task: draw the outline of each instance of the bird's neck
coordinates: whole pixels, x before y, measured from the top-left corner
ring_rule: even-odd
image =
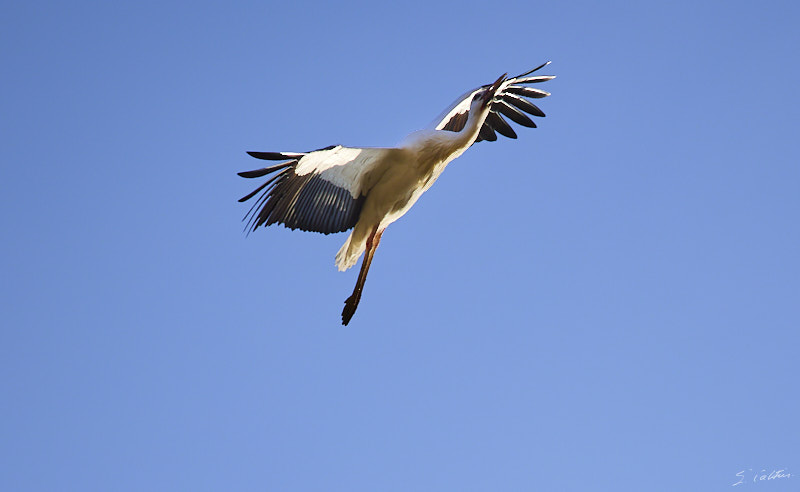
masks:
[[[490,110],[488,105],[486,106],[472,108],[471,110],[463,132],[469,134],[470,143],[473,143],[477,137],[480,130],[486,119]]]
[[[461,131],[457,132],[442,130],[427,134],[414,146],[418,155],[416,160],[422,174],[426,176],[426,189],[437,179],[448,163],[458,157],[473,144],[488,113],[488,107],[481,110],[477,108],[472,108],[464,127]]]
[[[451,139],[453,158],[457,157],[473,144],[477,138],[481,128],[489,112],[489,108],[485,106],[483,107],[474,107],[469,111],[468,118],[463,129],[459,132],[454,132]]]

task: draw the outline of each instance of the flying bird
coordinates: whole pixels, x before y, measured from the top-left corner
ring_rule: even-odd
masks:
[[[505,118],[524,127],[537,127],[529,116],[545,117],[544,113],[529,100],[549,96],[549,92],[529,86],[556,78],[549,75],[531,75],[551,62],[514,77],[501,76],[494,83],[481,86],[463,94],[425,129],[412,133],[396,148],[347,147],[336,145],[308,152],[247,152],[254,158],[282,162],[260,169],[237,173],[244,178],[268,177],[267,181],[238,201],[244,202],[261,193],[244,218],[247,232],[277,223],[292,229],[330,234],[353,229],[336,256],[336,265],[341,272],[354,266],[363,252],[364,256],[353,294],[346,299],[342,315],[342,325],[347,325],[356,311],[373,257],[386,227],[403,216],[440,176],[447,164],[460,155],[476,142],[497,140],[497,134],[510,138],[517,138],[516,132]]]

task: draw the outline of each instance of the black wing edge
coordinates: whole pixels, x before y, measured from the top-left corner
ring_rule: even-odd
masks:
[[[266,160],[291,160],[256,170],[241,172],[237,175],[247,178],[255,178],[272,175],[252,192],[241,198],[238,202],[244,202],[261,193],[242,220],[246,221],[245,230],[248,234],[263,225],[264,227],[277,223],[282,224],[289,228],[326,234],[346,231],[354,226],[358,219],[364,198],[353,199],[348,190],[339,187],[325,180],[317,174],[297,175],[294,171],[299,161],[306,153],[272,152],[247,152],[253,157]],[[329,150],[336,146],[329,146],[319,150]]]
[[[522,126],[536,129],[536,124],[528,115],[539,117],[545,117],[545,113],[537,106],[526,98],[531,98],[535,99],[547,97],[550,93],[540,89],[530,87],[524,84],[539,83],[554,79],[553,75],[545,75],[529,76],[552,62],[548,61],[533,69],[511,78],[507,79],[510,83],[496,98],[490,106],[490,113],[480,131],[476,142],[484,140],[495,141],[498,133],[508,138],[518,138],[510,124],[502,117],[505,117]],[[492,84],[486,84],[481,88],[488,88]],[[463,120],[466,121],[466,114]]]

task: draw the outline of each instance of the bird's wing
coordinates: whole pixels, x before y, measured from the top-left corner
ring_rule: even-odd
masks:
[[[551,95],[547,92],[527,85],[551,80],[556,77],[547,75],[529,76],[551,62],[547,62],[536,68],[517,76],[506,79],[499,88],[490,106],[490,111],[475,142],[483,140],[492,141],[497,140],[497,133],[509,138],[518,138],[515,132],[503,116],[522,126],[536,128],[535,124],[528,115],[544,117],[545,113],[526,98],[541,98]],[[492,84],[487,84],[467,92],[458,99],[438,117],[434,121],[431,126],[437,130],[461,131],[465,126],[473,97],[482,90],[488,88]]]
[[[258,226],[280,223],[290,228],[327,234],[345,231],[355,226],[365,197],[361,187],[363,175],[380,162],[387,149],[373,148],[354,148],[338,146],[331,146],[316,151],[296,153],[290,152],[247,152],[252,156],[260,159],[284,162],[256,170],[237,173],[242,177],[255,178],[270,175],[267,181],[238,201],[243,202],[261,193],[245,217],[247,231],[254,231]]]

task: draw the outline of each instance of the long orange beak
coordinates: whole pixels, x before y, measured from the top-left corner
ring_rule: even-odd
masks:
[[[494,94],[505,80],[507,76],[507,73],[505,73],[496,80],[493,84],[490,89],[490,91],[494,96]]]
[[[483,105],[488,107],[491,103],[497,91],[501,85],[506,79],[507,73],[497,79],[492,85],[492,86],[481,93],[480,97],[483,102]]]

